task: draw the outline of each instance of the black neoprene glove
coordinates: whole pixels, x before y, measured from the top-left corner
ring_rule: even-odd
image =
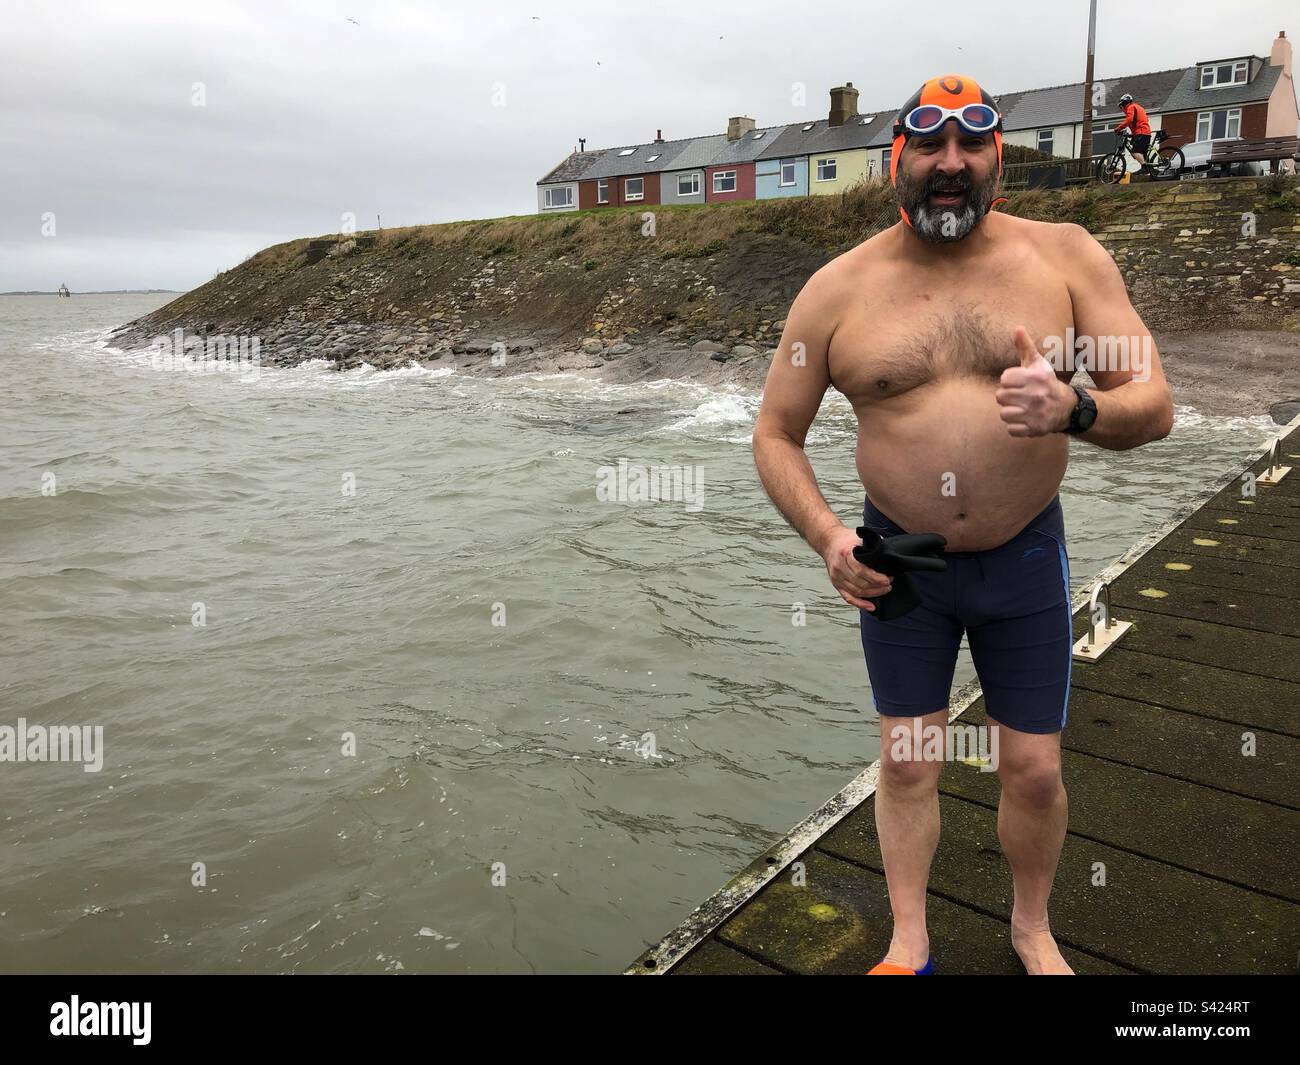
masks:
[[[891,590],[886,595],[868,600],[877,606],[873,616],[881,620],[890,620],[903,616],[922,602],[909,575],[909,571],[946,571],[947,562],[942,556],[947,540],[939,534],[901,534],[885,537],[870,528],[860,527],[855,530],[864,543],[852,550],[855,559],[872,569],[893,578]]]

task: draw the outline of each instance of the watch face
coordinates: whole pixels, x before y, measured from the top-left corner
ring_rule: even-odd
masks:
[[[1093,424],[1096,418],[1096,409],[1094,405],[1088,404],[1083,407],[1079,412],[1078,419],[1078,423],[1082,431],[1088,430]]]

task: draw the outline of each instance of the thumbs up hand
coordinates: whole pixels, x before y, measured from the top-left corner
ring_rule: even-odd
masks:
[[[1014,343],[1020,358],[1020,365],[1003,370],[995,397],[1000,409],[1000,415],[1010,435],[1017,437],[1036,437],[1064,430],[1069,424],[1070,414],[1078,398],[1073,390],[1058,379],[1050,363],[1040,354],[1023,326],[1018,326],[1014,335]]]

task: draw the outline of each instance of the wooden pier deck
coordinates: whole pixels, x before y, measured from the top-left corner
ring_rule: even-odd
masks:
[[[1067,959],[1080,974],[1297,973],[1300,948],[1300,422],[1280,428],[1279,463],[1294,467],[1279,483],[1243,500],[1241,474],[1268,468],[1266,452],[1223,477],[1099,575],[1110,583],[1112,616],[1134,626],[1099,662],[1074,662],[1068,723],[1062,738],[1063,775],[1070,803],[1069,824],[1051,900],[1052,929]],[[624,971],[628,974],[863,974],[887,949],[892,924],[872,807],[879,764],[874,764],[738,875]],[[996,832],[997,774],[950,762],[940,779],[941,838],[929,882],[928,923],[936,970],[944,974],[1023,974],[1010,942],[1011,877]],[[976,685],[955,693],[949,718],[980,725],[986,721]],[[1075,599],[1075,638],[1088,632],[1087,593]],[[1242,753],[1253,736],[1254,755]]]

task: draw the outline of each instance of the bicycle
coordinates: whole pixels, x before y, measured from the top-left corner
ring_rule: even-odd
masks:
[[[1146,156],[1147,162],[1152,169],[1151,174],[1154,179],[1178,174],[1185,168],[1185,160],[1181,149],[1174,148],[1166,154],[1161,149],[1161,144],[1170,136],[1167,130],[1154,131]],[[1119,182],[1127,172],[1127,155],[1131,153],[1132,135],[1125,131],[1113,152],[1099,159],[1095,170],[1098,181],[1104,184]]]

